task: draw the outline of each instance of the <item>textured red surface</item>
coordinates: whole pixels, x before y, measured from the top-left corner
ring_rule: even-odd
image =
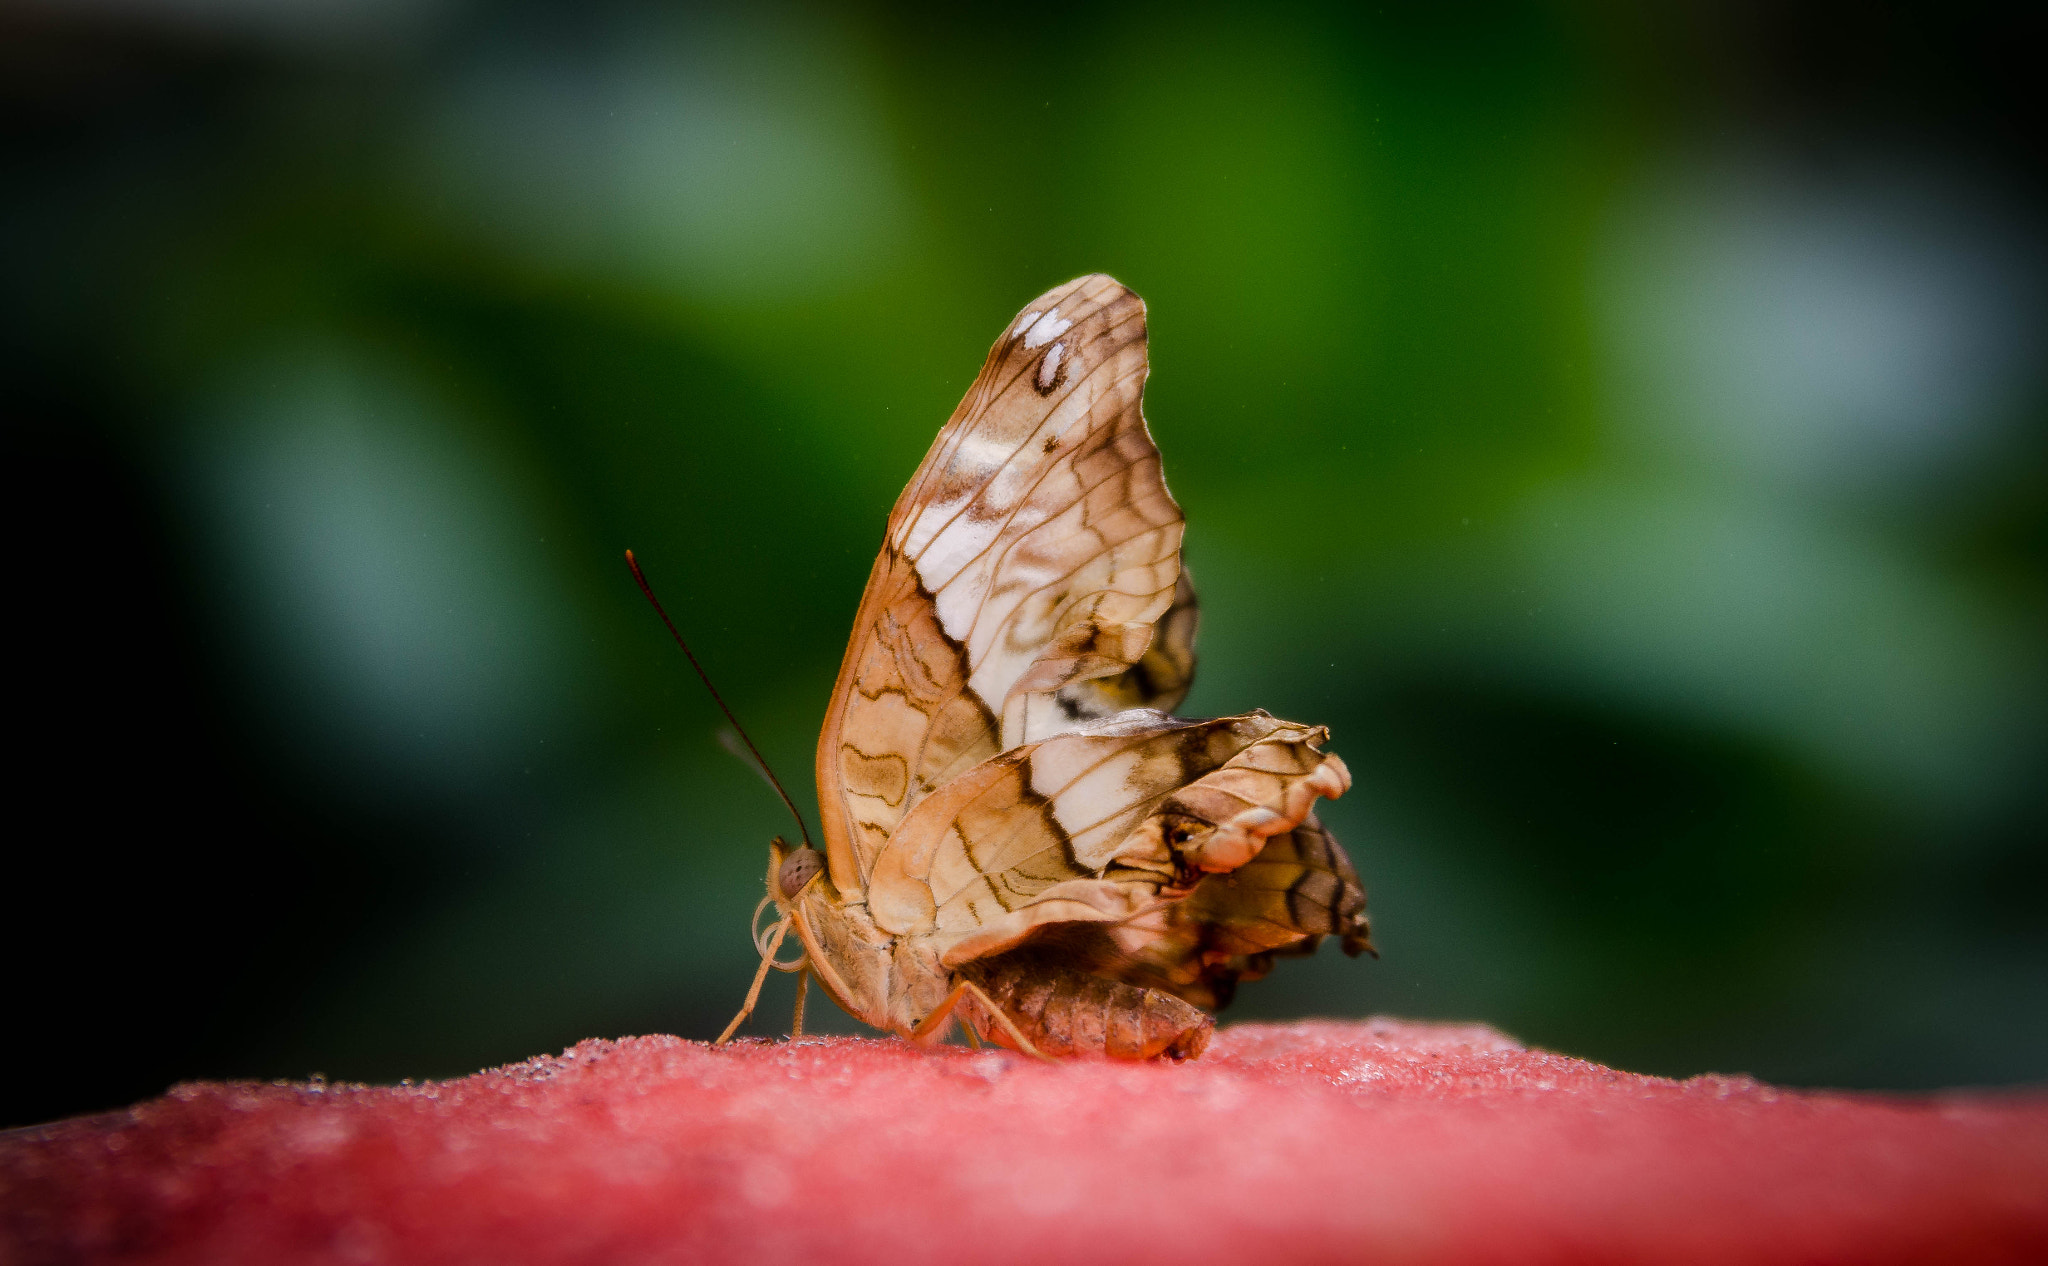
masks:
[[[127,1111],[0,1135],[0,1261],[681,1263],[702,1261],[1167,1262],[2048,1261],[2048,1095],[1889,1097],[1783,1092],[1740,1078],[1654,1080],[1523,1048],[1485,1028],[1374,1022],[1225,1027],[1204,1059],[1186,1065],[1036,1064],[1003,1051],[917,1050],[893,1040],[833,1039],[744,1044],[722,1051],[668,1037],[587,1042],[564,1054],[448,1082],[401,1087],[190,1084]]]

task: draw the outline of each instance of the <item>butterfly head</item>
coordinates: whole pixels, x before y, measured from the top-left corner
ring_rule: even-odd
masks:
[[[826,862],[823,854],[813,848],[806,846],[791,850],[780,836],[773,841],[774,856],[779,858],[774,869],[776,891],[782,901],[793,900],[811,880],[825,869]]]

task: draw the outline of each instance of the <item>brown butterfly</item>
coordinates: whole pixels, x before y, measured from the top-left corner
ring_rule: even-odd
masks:
[[[1197,598],[1179,556],[1183,525],[1140,408],[1147,368],[1145,304],[1109,276],[1089,275],[1040,295],[1006,329],[894,508],[854,624],[816,752],[825,851],[772,843],[767,897],[780,919],[756,939],[764,961],[730,1034],[753,1008],[768,966],[801,972],[796,1030],[801,1032],[802,981],[813,975],[842,1009],[876,1028],[928,1040],[956,1017],[976,1037],[1044,1057],[1095,1052],[1128,1059],[1198,1056],[1238,981],[1264,976],[1276,955],[1307,953],[1333,934],[1348,955],[1371,949],[1363,891],[1347,856],[1312,814],[1317,797],[1339,797],[1351,782],[1342,761],[1319,750],[1328,732],[1260,712],[1198,721],[1169,715],[1192,684]],[[775,957],[792,930],[804,951],[794,963]]]

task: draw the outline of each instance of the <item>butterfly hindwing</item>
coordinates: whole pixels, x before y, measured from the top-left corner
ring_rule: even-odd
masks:
[[[1350,782],[1342,762],[1317,750],[1325,731],[1255,714],[1189,722],[1144,709],[1004,752],[936,791],[907,816],[875,864],[868,893],[870,911],[879,926],[897,935],[930,938],[947,968],[1008,950],[1042,927],[1065,923],[1122,923],[1184,898],[1208,874],[1235,871],[1258,857],[1267,840],[1293,831],[1306,820],[1317,797],[1341,795]]]
[[[1365,893],[1346,854],[1312,813],[1293,829],[1269,838],[1256,858],[1233,872],[1205,876],[1183,900],[1159,905],[1136,917],[1115,924],[1078,925],[1062,930],[1055,940],[1060,957],[1083,970],[1173,994],[1190,1003],[1213,1010],[1229,1003],[1239,980],[1255,980],[1269,972],[1275,957],[1310,953],[1325,936],[1335,936],[1346,954],[1375,953],[1365,912]]]

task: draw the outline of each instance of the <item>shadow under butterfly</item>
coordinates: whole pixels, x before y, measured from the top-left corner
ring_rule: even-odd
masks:
[[[816,753],[825,849],[817,852],[788,794],[768,775],[804,832],[803,848],[774,839],[754,936],[763,962],[723,1044],[753,1009],[769,967],[800,973],[795,1033],[801,1033],[805,981],[812,977],[854,1018],[915,1040],[934,1040],[956,1019],[969,1035],[1043,1057],[1096,1053],[1127,1059],[1199,1056],[1237,985],[1334,935],[1348,955],[1372,951],[1363,890],[1348,857],[1312,813],[1317,797],[1339,797],[1351,783],[1343,762],[1320,751],[1328,731],[1256,712],[1200,721],[1170,715],[1192,684],[1197,601],[1179,554],[1184,525],[1140,409],[1147,369],[1145,304],[1109,276],[1089,275],[1040,295],[1009,325],[894,508],[855,621]],[[803,948],[792,962],[777,957],[791,931]]]

